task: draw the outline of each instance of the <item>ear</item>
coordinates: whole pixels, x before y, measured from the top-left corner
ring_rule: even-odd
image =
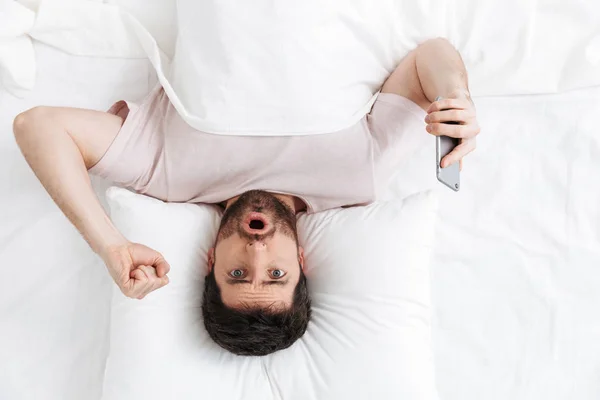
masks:
[[[298,257],[299,263],[301,267],[302,271],[304,271],[304,265],[305,267],[304,258],[304,251],[303,247],[300,246],[298,249]]]
[[[209,274],[212,270],[214,265],[214,248],[210,248],[208,252],[208,270]]]

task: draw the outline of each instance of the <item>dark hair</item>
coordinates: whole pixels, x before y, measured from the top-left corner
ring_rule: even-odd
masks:
[[[222,302],[220,290],[215,279],[214,269],[206,276],[202,307],[204,323],[209,335],[219,346],[237,355],[258,356],[263,356],[289,347],[305,333],[311,313],[311,304],[305,274],[301,271],[299,281],[295,289],[292,306],[285,310],[269,309],[243,309],[239,310],[228,307]]]

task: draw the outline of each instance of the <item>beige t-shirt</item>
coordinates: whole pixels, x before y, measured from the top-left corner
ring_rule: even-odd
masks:
[[[119,102],[109,111],[126,118],[119,134],[105,155],[90,172],[142,193],[167,201],[184,202],[219,203],[253,189],[296,196],[306,202],[308,213],[342,206],[371,203],[378,197],[396,168],[420,146],[424,144],[428,135],[424,129],[424,111],[408,99],[392,94],[380,94],[370,113],[352,127],[329,134],[303,136],[225,136],[201,132],[189,126],[178,114],[161,88],[157,88],[138,106],[131,103]]]

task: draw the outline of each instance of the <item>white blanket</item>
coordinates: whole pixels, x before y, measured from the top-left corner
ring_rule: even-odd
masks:
[[[117,57],[149,57],[174,106],[189,124],[203,131],[224,134],[285,135],[333,132],[353,124],[365,114],[382,82],[405,54],[425,39],[437,36],[448,37],[461,52],[470,73],[473,95],[504,95],[560,92],[600,84],[600,8],[591,1],[582,0],[565,2],[508,0],[460,1],[433,0],[416,2],[384,0],[373,3],[369,0],[305,1],[292,6],[286,1],[261,0],[249,3],[234,1],[159,1],[150,6],[138,0],[118,0],[121,7],[84,0],[41,0],[35,20],[30,11],[7,0],[0,0],[11,23],[0,34],[0,71],[4,85],[14,92],[32,86],[34,79],[32,48],[25,35],[74,54]],[[185,30],[186,34],[177,36],[177,29]]]

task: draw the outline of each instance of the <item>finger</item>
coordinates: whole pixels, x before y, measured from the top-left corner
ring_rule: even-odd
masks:
[[[157,272],[157,276],[160,277],[166,277],[166,275],[170,270],[170,266],[162,256],[161,256],[160,260],[155,264],[155,267]]]
[[[157,271],[158,276],[161,277],[167,274],[170,269],[169,265],[161,254],[154,250],[146,246],[139,244],[134,244],[130,250],[131,256],[135,265],[147,265],[155,267]]]
[[[470,124],[464,125],[457,125],[442,123],[431,123],[426,126],[426,131],[436,136],[440,136],[442,135],[457,138],[465,139],[469,139],[475,136],[479,133],[479,126]]]
[[[167,285],[170,281],[168,276],[166,275],[162,277],[157,277],[153,282],[153,288],[150,290],[152,291],[163,287]]]
[[[145,287],[144,294],[145,295],[151,292],[164,286],[168,283],[168,276],[158,277],[155,268],[148,266],[140,266],[140,269],[143,270],[146,275],[149,279],[148,281],[148,285]]]
[[[157,276],[156,270],[152,266],[142,265],[137,268],[142,271],[148,279],[145,282],[144,291],[150,292],[153,289],[151,289],[159,279]]]
[[[148,279],[148,271],[144,272],[141,268],[132,271],[132,277],[121,289],[124,295],[131,298],[142,299],[148,294],[153,291],[167,285],[169,282],[168,276],[164,276],[159,278],[155,275],[155,279]],[[146,267],[150,270],[154,271],[153,267]]]
[[[459,162],[459,171],[462,171],[463,167],[463,159],[461,158]]]
[[[148,279],[147,275],[140,269],[138,267],[131,272],[132,278],[134,280],[139,282],[140,283],[147,281]]]
[[[454,150],[444,157],[441,161],[441,167],[445,168],[451,165],[460,160],[465,156],[474,150],[475,150],[476,146],[475,139],[465,141],[453,149]]]
[[[152,290],[153,282],[156,278],[156,274],[154,268],[149,266],[139,266],[130,272],[130,279],[127,280],[121,289],[122,291],[127,297],[141,299]]]
[[[148,280],[144,272],[138,269],[130,271],[129,277],[120,284],[119,287],[124,295],[131,298],[135,298],[139,295],[142,284]]]
[[[140,299],[144,297],[148,292],[151,285],[151,275],[145,270],[140,266],[132,271],[132,279],[128,282],[129,290],[128,297]],[[147,268],[153,270],[152,266]]]
[[[465,123],[469,120],[474,116],[471,110],[459,110],[453,109],[451,110],[439,111],[433,112],[429,114],[425,117],[425,122],[429,123],[456,122]]]
[[[471,103],[465,99],[440,99],[442,100],[435,101],[428,107],[427,112],[428,113],[445,110],[446,109],[468,109],[471,107]]]

